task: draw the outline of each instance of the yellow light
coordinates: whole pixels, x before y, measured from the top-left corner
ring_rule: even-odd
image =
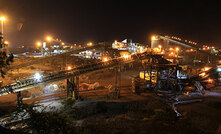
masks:
[[[41,46],[41,42],[37,42],[37,46]]]
[[[162,45],[158,45],[158,46],[161,50],[162,46]]]
[[[152,39],[153,40],[157,40],[155,36],[152,36],[151,40]]]
[[[144,52],[144,48],[142,47],[140,47],[140,51],[139,49],[140,53],[142,53]]]
[[[101,61],[106,62],[108,61],[108,58],[107,57],[103,57],[103,60]]]
[[[176,51],[179,51],[179,48],[177,46]]]
[[[211,67],[206,67],[205,66],[204,71],[207,71],[211,69]]]
[[[202,73],[198,75],[201,76],[203,76],[201,77],[205,76],[205,72]]]
[[[5,17],[1,17],[0,19],[1,21],[5,21],[7,19]]]
[[[66,44],[62,42],[62,45],[64,45]]]
[[[170,51],[174,50],[172,49],[174,48],[169,48]]]
[[[8,45],[9,44],[8,41],[4,41],[4,44]]]
[[[92,42],[90,42],[86,45],[91,46],[92,46]]]
[[[209,78],[207,81],[210,83],[213,83],[213,80]]]
[[[126,59],[127,59],[131,56],[126,54],[125,54],[124,53],[122,57]]]
[[[47,41],[51,41],[53,39],[49,36],[45,39],[47,39]]]
[[[67,69],[70,70],[73,68],[70,66],[68,66]]]

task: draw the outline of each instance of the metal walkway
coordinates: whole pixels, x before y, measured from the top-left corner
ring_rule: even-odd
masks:
[[[195,50],[205,54],[211,56],[215,58],[221,58],[221,56],[216,55],[212,55],[211,53],[204,51],[200,49],[202,47],[198,45],[196,45],[190,44],[190,43],[179,40],[172,39],[168,37],[159,35],[157,35],[158,38],[163,40],[167,40],[174,43],[184,47],[187,48],[191,48],[195,49]]]
[[[71,70],[65,71],[61,71],[56,74],[47,76],[41,76],[43,77],[39,80],[37,80],[34,78],[26,79],[19,82],[8,85],[0,88],[0,96],[6,95],[8,94],[17,92],[29,89],[40,85],[49,83],[66,79],[70,78],[74,76],[78,76],[84,74],[92,72],[97,71],[104,69],[111,68],[126,64],[130,63],[150,57],[147,53],[144,53],[140,54],[132,55],[132,57],[130,60],[126,60],[122,58],[119,58],[111,60],[107,62],[100,62],[95,64],[91,64],[85,65],[75,68]]]

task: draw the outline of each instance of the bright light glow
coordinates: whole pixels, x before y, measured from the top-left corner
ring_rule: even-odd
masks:
[[[49,36],[48,35],[46,39],[48,40],[46,41],[51,41],[53,39]]]
[[[9,44],[8,41],[4,41],[4,44],[8,45]]]
[[[158,46],[161,50],[162,46],[162,45],[158,45]]]
[[[211,67],[206,67],[202,70],[207,71],[211,69]]]
[[[179,48],[177,46],[176,51],[179,51]]]
[[[92,42],[87,43],[88,46],[92,46],[93,45]]]
[[[61,44],[64,45],[66,44],[62,42]]]
[[[37,42],[37,46],[41,46],[41,42]]]
[[[218,70],[216,71],[221,72],[221,68],[220,67],[216,69]]]
[[[142,53],[145,51],[143,47],[140,47],[140,48],[139,52]]]
[[[172,49],[174,48],[169,48],[170,51],[174,50]]]
[[[175,56],[174,52],[172,52],[168,55],[171,57],[174,57]]]
[[[107,57],[103,57],[103,60],[101,61],[106,62],[108,61],[108,58]]]
[[[115,40],[114,43],[117,44],[117,40]]]
[[[207,82],[212,83],[213,81],[214,80],[209,78],[207,81]]]
[[[38,72],[34,74],[34,79],[38,80],[38,82],[41,78],[41,74]]]
[[[122,57],[126,59],[127,59],[131,56],[126,54],[125,54],[124,53]]]
[[[151,40],[152,39],[153,40],[157,40],[156,37],[157,36],[152,36]]]
[[[201,76],[203,76],[201,77],[205,76],[205,72],[202,73],[198,75]]]
[[[0,19],[1,21],[5,21],[7,19],[4,17],[0,17]]]
[[[70,70],[73,68],[70,66],[68,66],[67,69]]]

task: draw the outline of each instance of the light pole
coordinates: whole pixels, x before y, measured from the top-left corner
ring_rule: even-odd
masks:
[[[41,42],[37,42],[36,45],[37,45],[37,49],[40,49],[41,45],[42,45]],[[41,52],[42,54],[42,51]]]
[[[47,36],[46,39],[45,45],[43,45],[43,49],[45,50],[46,48],[46,44],[48,44],[48,48],[52,47],[51,46],[51,41],[54,39],[50,36]],[[51,49],[48,50],[51,55]]]
[[[1,17],[0,20],[1,20],[1,24],[2,34],[2,38],[3,36],[3,26],[5,19],[6,21],[5,17]]]

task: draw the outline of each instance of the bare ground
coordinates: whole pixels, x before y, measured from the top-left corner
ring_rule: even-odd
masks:
[[[183,134],[192,133],[206,134],[221,133],[221,96],[210,96],[204,97],[202,102],[182,105],[178,105],[178,111],[182,114],[182,118],[177,118],[175,113],[167,103],[153,93],[145,93],[138,95],[135,94],[130,91],[131,80],[131,76],[136,76],[138,71],[137,72],[131,71],[127,71],[122,73],[120,97],[119,99],[108,99],[107,97],[108,89],[101,89],[92,91],[82,92],[80,94],[84,101],[77,103],[78,107],[75,116],[78,121],[79,128],[79,132],[87,134],[90,133],[149,133]],[[85,77],[84,81],[92,83],[99,82],[101,86],[114,85],[114,71],[107,71],[105,72],[95,73]],[[16,100],[16,94],[6,95],[7,96],[0,97],[0,107],[1,115],[15,108]],[[35,101],[53,98],[65,98],[66,93],[61,93],[59,94],[53,94],[46,96],[37,97],[23,101],[26,103],[31,103]],[[31,89],[29,92],[33,94],[37,94],[37,89]]]

